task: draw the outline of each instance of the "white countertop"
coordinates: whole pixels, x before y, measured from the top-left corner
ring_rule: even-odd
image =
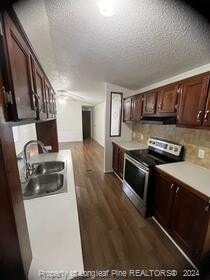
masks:
[[[147,145],[134,141],[113,141],[112,139],[112,142],[116,144],[126,150],[133,150],[142,149],[146,149],[148,148]]]
[[[30,161],[35,162],[56,160],[67,161],[67,192],[59,194],[42,197],[29,200],[24,200],[26,215],[33,258],[29,273],[29,280],[45,279],[43,278],[39,278],[39,270],[54,271],[84,271],[80,234],[76,196],[73,170],[71,152],[68,150],[63,150],[58,153],[51,153],[43,155],[34,156]],[[68,279],[62,277],[58,279]]]
[[[186,161],[182,162],[172,163],[161,165],[155,166],[159,169],[176,178],[186,184],[190,186],[201,193],[210,198],[210,170],[194,164]]]

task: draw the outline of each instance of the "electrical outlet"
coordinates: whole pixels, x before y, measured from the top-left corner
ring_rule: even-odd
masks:
[[[205,151],[203,149],[199,149],[198,153],[198,157],[203,159],[205,156]]]
[[[52,149],[52,146],[45,146],[45,148],[49,151],[53,150]]]
[[[144,135],[142,133],[140,136],[141,140],[145,139],[144,138]]]
[[[136,133],[134,131],[133,133],[133,138],[135,138],[136,137]]]

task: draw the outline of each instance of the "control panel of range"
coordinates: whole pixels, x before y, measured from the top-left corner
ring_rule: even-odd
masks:
[[[173,155],[180,156],[181,151],[182,147],[181,145],[176,144],[172,143],[159,139],[153,138],[149,138],[148,141],[148,146],[159,150],[164,151],[168,153]]]

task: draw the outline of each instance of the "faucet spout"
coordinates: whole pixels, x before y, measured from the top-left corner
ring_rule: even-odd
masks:
[[[25,156],[23,156],[25,167],[25,175],[27,180],[31,174],[32,170],[32,167],[29,161],[27,154],[27,150],[30,145],[34,144],[38,144],[41,148],[43,153],[48,153],[48,151],[45,146],[41,141],[37,140],[32,140],[28,142],[24,145],[23,154]]]

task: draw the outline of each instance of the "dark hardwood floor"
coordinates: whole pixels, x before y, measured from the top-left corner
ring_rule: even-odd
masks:
[[[152,269],[176,269],[180,274],[172,279],[182,279],[182,271],[186,268],[192,268],[174,245],[165,235],[151,218],[145,220],[121,190],[122,184],[113,173],[104,174],[103,169],[104,156],[102,147],[93,140],[90,139],[83,142],[64,143],[60,144],[60,149],[71,149],[73,157],[73,161],[77,196],[82,244],[85,270],[94,270],[98,269],[103,270],[109,270]],[[157,277],[159,280],[163,277]],[[134,279],[141,279],[137,277]]]

